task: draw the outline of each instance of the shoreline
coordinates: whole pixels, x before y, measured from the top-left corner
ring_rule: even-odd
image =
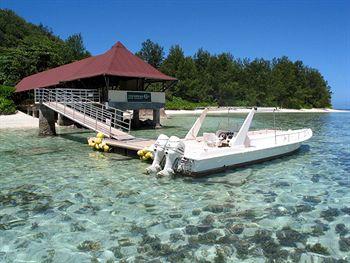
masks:
[[[0,130],[3,129],[21,129],[38,128],[39,126],[39,118],[35,118],[31,116],[20,111],[18,111],[14,114],[8,115],[0,115]]]
[[[15,114],[9,115],[0,115],[0,130],[5,129],[32,129],[38,128],[39,124],[39,119],[26,114],[18,110]],[[350,113],[350,110],[321,109],[302,109],[298,110],[294,109],[280,109],[275,112],[280,113],[333,113],[346,112]],[[208,115],[212,115],[235,114],[245,114],[250,112],[250,108],[235,108],[212,108],[208,110]],[[161,116],[163,118],[175,116],[190,115],[200,115],[204,109],[198,109],[196,110],[165,110],[165,116]],[[258,108],[258,112],[265,113],[273,113],[273,108]]]
[[[313,109],[279,109],[274,112],[279,113],[329,113],[350,112],[349,110],[341,110],[325,108],[323,109],[315,108],[311,108]],[[208,115],[214,115],[229,114],[244,114],[248,113],[252,109],[250,108],[244,108],[226,107],[224,107],[219,108],[210,108],[207,114]],[[167,116],[190,115],[199,115],[202,113],[203,109],[199,109],[195,110],[165,110],[165,112]],[[258,108],[257,112],[260,113],[273,113],[273,108],[264,108],[260,107],[262,108]]]

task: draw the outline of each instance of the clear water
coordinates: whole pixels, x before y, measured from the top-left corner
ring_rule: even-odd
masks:
[[[53,138],[40,138],[36,136],[38,130],[0,130],[0,262],[206,262],[265,262],[268,258],[283,261],[321,262],[326,259],[349,261],[350,257],[350,180],[350,113],[332,113],[328,114],[277,114],[278,125],[284,128],[311,127],[315,136],[296,154],[260,164],[233,170],[199,179],[183,178],[172,179],[168,178],[157,179],[142,172],[149,165],[129,157],[113,153],[104,154],[92,151],[86,144],[86,138],[92,133],[68,128],[59,130],[60,136]],[[153,138],[160,133],[183,137],[196,118],[182,116],[166,120],[166,128],[157,131],[151,130],[133,132],[138,136]],[[228,124],[226,116],[207,118],[203,129],[213,131]],[[264,128],[273,126],[272,115],[256,115],[254,128]],[[240,123],[245,116],[233,116],[229,123]],[[322,247],[313,247],[318,242]]]

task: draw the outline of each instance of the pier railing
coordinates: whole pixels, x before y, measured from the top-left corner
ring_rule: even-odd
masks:
[[[71,119],[87,127],[96,131],[99,131],[110,137],[114,137],[115,129],[130,133],[131,117],[129,122],[124,121],[124,114],[129,114],[126,112],[100,103],[100,98],[99,91],[94,89],[87,89],[83,90],[75,89],[35,89],[35,103],[44,104],[57,112],[62,114]]]

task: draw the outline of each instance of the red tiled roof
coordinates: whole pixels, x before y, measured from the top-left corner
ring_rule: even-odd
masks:
[[[156,69],[126,49],[122,43],[117,42],[112,48],[103,54],[87,58],[38,73],[27,77],[21,80],[16,86],[16,90],[17,92],[46,87],[54,86],[64,82],[102,75],[109,75],[125,77],[140,78],[159,80],[170,81],[177,80],[174,78],[166,75]]]

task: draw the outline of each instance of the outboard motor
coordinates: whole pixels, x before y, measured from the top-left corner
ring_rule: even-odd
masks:
[[[171,136],[169,139],[165,149],[166,160],[165,165],[163,170],[157,173],[158,176],[169,176],[175,174],[174,167],[181,158],[182,158],[184,154],[185,146],[184,142],[179,139],[179,138],[175,136]]]
[[[161,169],[161,163],[163,160],[165,156],[165,148],[167,143],[169,139],[169,137],[163,134],[159,135],[156,141],[152,147],[153,147],[154,157],[154,161],[153,159],[152,165],[145,169],[147,174],[156,173],[160,171]]]

